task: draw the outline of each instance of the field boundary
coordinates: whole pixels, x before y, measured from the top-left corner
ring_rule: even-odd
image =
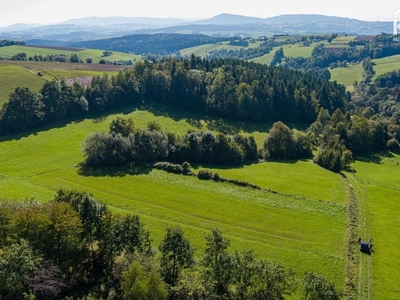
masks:
[[[358,248],[356,243],[359,229],[358,226],[360,217],[358,200],[354,190],[354,188],[349,177],[342,173],[342,177],[343,176],[348,185],[349,196],[348,203],[348,226],[346,248],[347,248],[346,263],[346,276],[345,289],[344,293],[345,299],[356,299],[358,292],[358,283],[359,279],[357,273],[357,268],[359,265],[359,259],[357,255],[357,250]]]

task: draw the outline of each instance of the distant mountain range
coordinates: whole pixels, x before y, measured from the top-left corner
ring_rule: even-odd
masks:
[[[0,28],[0,39],[39,40],[48,40],[62,42],[75,42],[105,38],[117,37],[136,34],[172,33],[205,34],[217,37],[249,36],[256,37],[264,35],[285,34],[312,34],[327,33],[368,34],[392,33],[393,22],[364,21],[341,17],[310,14],[282,15],[265,19],[231,14],[221,14],[211,18],[202,20],[193,20],[161,18],[127,17],[92,17],[69,20],[58,24],[49,25],[29,24],[16,24],[11,26]]]

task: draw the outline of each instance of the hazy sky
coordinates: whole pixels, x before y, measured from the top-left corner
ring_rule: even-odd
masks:
[[[0,26],[5,26],[17,23],[56,23],[70,19],[91,16],[121,16],[144,17],[174,17],[190,19],[197,18],[208,18],[221,13],[228,13],[265,18],[282,14],[311,13],[371,20],[378,18],[384,20],[391,20],[394,12],[400,9],[400,1],[396,0],[371,1],[359,0],[343,0],[327,1],[305,0],[301,1],[289,0],[274,1],[268,0],[225,1],[207,0],[194,1],[162,0],[132,0],[128,1],[118,0],[101,0],[96,1],[86,0],[0,0]]]

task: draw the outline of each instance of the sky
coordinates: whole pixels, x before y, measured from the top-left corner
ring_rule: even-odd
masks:
[[[0,27],[6,26],[17,23],[31,23],[50,24],[62,22],[70,19],[93,16],[105,17],[109,16],[154,17],[168,18],[173,17],[185,19],[203,19],[212,17],[221,13],[229,13],[255,17],[266,18],[283,14],[319,14],[355,18],[365,20],[383,20],[387,21],[393,19],[393,13],[400,9],[400,1],[396,0],[371,1],[359,0],[346,0],[324,1],[308,0],[298,1],[294,0],[274,1],[269,0],[223,1],[207,0],[193,1],[171,0],[113,0],[109,1],[75,0],[0,0]]]

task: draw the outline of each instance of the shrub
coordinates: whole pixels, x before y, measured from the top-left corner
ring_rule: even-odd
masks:
[[[154,167],[157,169],[163,170],[167,172],[177,174],[181,174],[183,173],[183,169],[182,166],[179,165],[166,162],[159,162],[154,165]]]
[[[186,175],[192,174],[191,167],[190,163],[189,163],[185,161],[182,165],[182,172],[185,176]]]
[[[212,171],[211,171],[207,169],[203,169],[198,172],[197,177],[201,180],[209,180],[213,178],[213,174]]]
[[[390,139],[387,143],[387,148],[388,146],[389,150],[394,151],[394,152],[399,151],[400,147],[400,145],[398,141],[394,138]]]

